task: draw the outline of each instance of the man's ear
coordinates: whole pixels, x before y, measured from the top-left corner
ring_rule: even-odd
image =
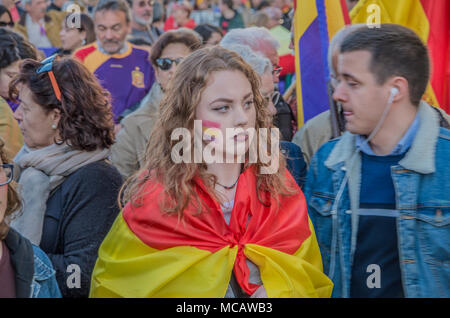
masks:
[[[397,77],[394,77],[389,81],[390,93],[391,94],[393,95],[392,100],[394,103],[405,99],[406,97],[409,101],[410,99],[409,88],[409,84],[407,80],[403,77],[399,76],[395,76]],[[392,93],[394,92],[395,94]]]

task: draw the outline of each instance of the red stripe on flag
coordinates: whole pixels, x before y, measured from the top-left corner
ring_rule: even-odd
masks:
[[[431,84],[441,108],[450,114],[450,1],[438,0],[420,0],[421,3],[429,22],[430,30],[427,45],[430,51],[430,55],[432,62],[432,73]]]
[[[342,12],[344,19],[345,25],[349,25],[351,24],[351,20],[349,14],[346,2],[346,0],[340,0],[342,11]]]

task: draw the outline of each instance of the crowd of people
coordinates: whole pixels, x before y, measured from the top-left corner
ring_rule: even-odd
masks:
[[[400,25],[382,24],[380,28],[369,28],[362,24],[346,26],[334,35],[327,52],[333,96],[338,109],[334,120],[329,110],[313,118],[297,131],[295,88],[295,57],[293,41],[293,0],[198,0],[194,1],[142,0],[26,0],[20,2],[0,0],[0,297],[216,297],[235,298],[300,297],[450,297],[450,180],[450,115],[421,99],[429,82],[431,67],[428,49],[414,32]],[[333,119],[339,133],[332,133]],[[346,1],[349,9],[358,1]]]

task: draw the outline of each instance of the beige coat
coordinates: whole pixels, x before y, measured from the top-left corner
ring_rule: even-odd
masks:
[[[140,107],[121,121],[122,128],[116,137],[116,142],[111,149],[111,159],[113,163],[122,175],[126,178],[130,176],[143,166],[146,148],[154,125],[157,119],[159,108],[159,104],[162,97],[162,92],[159,85],[155,83],[152,87],[148,95],[143,99]]]

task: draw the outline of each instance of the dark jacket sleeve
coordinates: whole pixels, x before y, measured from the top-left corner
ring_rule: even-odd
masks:
[[[294,178],[299,187],[302,188],[305,182],[307,171],[307,166],[302,153],[301,148],[297,145],[291,142],[281,141],[280,146],[281,146],[281,150],[283,154],[286,158],[287,168]]]
[[[119,211],[116,201],[119,190],[123,180],[116,168],[105,162],[100,162],[81,168],[62,184],[62,211],[62,215],[58,231],[59,235],[58,240],[62,242],[62,254],[48,254],[56,271],[56,277],[63,297],[88,297],[89,291],[91,274],[96,261],[99,247],[113,223]],[[77,281],[78,269],[80,275]]]

